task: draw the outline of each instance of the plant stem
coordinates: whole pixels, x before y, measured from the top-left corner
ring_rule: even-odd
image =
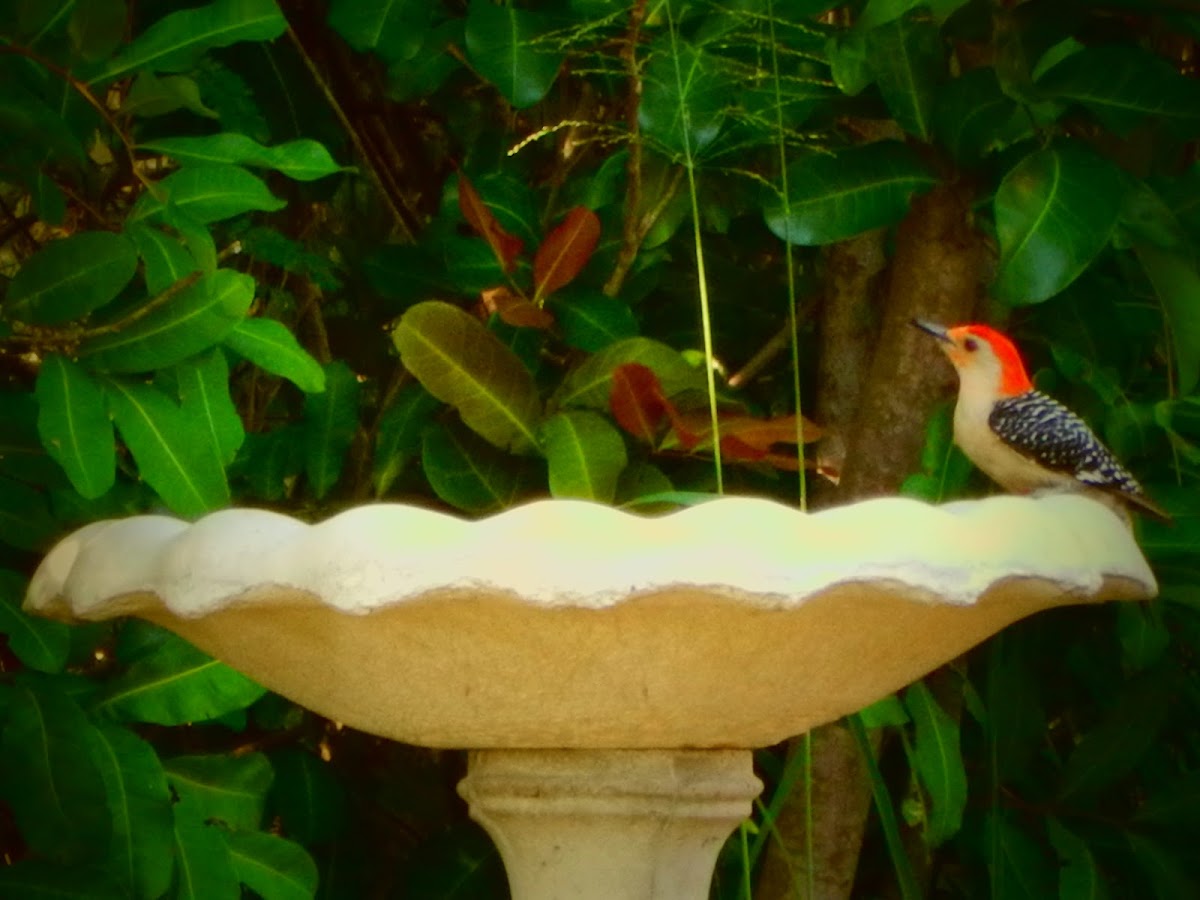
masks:
[[[637,57],[637,47],[646,14],[647,0],[636,0],[630,12],[629,27],[621,54],[629,82],[629,91],[626,108],[626,124],[629,136],[629,154],[626,167],[627,180],[623,219],[622,243],[614,269],[603,289],[608,296],[616,296],[640,248],[644,235],[639,215],[642,198],[642,145],[639,121],[642,86],[640,66]]]
[[[682,118],[682,130],[691,209],[704,349],[707,387],[712,437],[716,494],[723,494],[723,472],[715,373],[715,359],[712,335],[712,326],[702,239],[694,158],[691,146],[690,114],[685,101],[681,104]],[[676,28],[670,2],[665,3],[678,93],[681,99],[686,96],[683,74],[680,70]]]
[[[354,146],[356,154],[363,162],[389,210],[397,228],[407,243],[414,242],[414,235],[396,197],[385,181],[375,158],[368,148],[359,131],[347,115],[338,99],[289,22],[286,33],[304,63],[317,87]]]
[[[807,511],[807,479],[803,460],[804,450],[802,418],[803,414],[800,373],[800,365],[796,308],[796,275],[792,244],[784,240],[784,248],[788,289],[787,328],[791,351],[793,396],[796,413],[799,509]],[[790,200],[784,127],[782,110],[783,104],[773,2],[768,0],[767,7],[772,65],[778,154],[779,158],[781,198],[786,219],[790,219]],[[812,830],[810,821],[807,834],[809,858],[809,897],[813,897],[812,886]],[[806,734],[806,749],[811,764],[811,738]],[[811,803],[807,811],[811,818]]]
[[[874,801],[903,900],[921,900],[922,894],[917,882],[909,859],[905,852],[890,794],[880,771],[865,728],[859,715],[855,713],[845,718],[847,725],[860,749],[869,774]]]

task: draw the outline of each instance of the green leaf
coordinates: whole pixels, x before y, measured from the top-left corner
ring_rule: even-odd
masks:
[[[959,725],[945,713],[922,682],[916,682],[905,691],[905,704],[915,724],[914,767],[929,795],[932,809],[926,817],[926,840],[930,846],[937,846],[959,831],[967,797],[967,781],[959,744]]]
[[[436,411],[441,407],[441,403],[418,384],[414,384],[403,390],[392,405],[381,416],[377,430],[372,479],[376,498],[383,496],[411,459],[421,452],[421,434]]]
[[[180,109],[185,109],[207,118],[218,119],[218,113],[204,104],[199,87],[193,78],[178,75],[157,77],[150,72],[142,72],[136,78],[121,105],[122,114],[149,117],[165,115]]]
[[[69,20],[67,30],[74,52],[82,59],[89,62],[99,61],[111,55],[124,35],[127,13],[124,0],[91,0],[76,5]]]
[[[613,369],[628,363],[638,363],[648,366],[657,375],[666,396],[671,398],[686,390],[704,391],[706,387],[704,372],[688,364],[680,353],[664,344],[648,338],[634,337],[616,342],[590,356],[566,375],[549,403],[552,408],[584,407],[602,410],[609,409]]]
[[[419,858],[414,858],[412,865],[406,867],[397,890],[399,896],[418,898],[438,898],[442,900],[500,900],[510,895],[505,890],[506,878],[499,851],[483,830],[459,819],[422,842]],[[361,888],[354,895],[361,896],[364,892]]]
[[[118,430],[137,463],[140,475],[175,513],[185,516],[197,516],[229,504],[229,493],[224,471],[215,455],[205,449],[205,442],[211,443],[211,433],[205,431],[206,425],[190,417],[165,394],[150,385],[110,380],[105,385]]]
[[[391,63],[388,68],[388,95],[397,102],[423,101],[438,90],[452,74],[461,70],[461,64],[447,51],[450,46],[461,46],[465,43],[464,36],[465,18],[451,18],[426,31],[421,45],[411,58]]]
[[[1200,84],[1178,72],[1175,66],[1153,53],[1131,45],[1104,44],[1085,48],[1068,56],[1045,72],[1036,83],[1042,94],[1057,100],[1078,103],[1094,114],[1104,126],[1119,134],[1126,134],[1147,116],[1155,116],[1184,127],[1187,134],[1195,134],[1200,122]]]
[[[912,195],[929,190],[937,181],[912,150],[899,142],[881,141],[858,147],[849,148],[834,155],[811,155],[793,164],[788,171],[789,199],[775,198],[765,206],[767,227],[783,240],[802,245],[820,245],[840,241],[868,230],[897,222],[907,213]]]
[[[346,814],[346,797],[342,782],[333,773],[332,767],[310,752],[292,747],[272,755],[275,777],[269,796],[272,812],[282,821],[283,831],[305,845],[328,842],[339,836],[345,826]]]
[[[153,220],[169,209],[177,209],[201,225],[231,218],[253,210],[270,212],[285,208],[286,202],[275,196],[262,180],[239,166],[224,164],[187,166],[159,181],[153,193],[148,191],[141,195],[127,221],[132,224]]]
[[[222,831],[219,827],[209,824],[196,812],[192,801],[184,799],[175,806],[174,843],[177,872],[173,900],[240,900],[243,896]]]
[[[901,485],[900,494],[938,504],[957,495],[965,488],[972,469],[971,463],[953,442],[953,406],[945,404],[936,409],[928,420],[920,462],[920,471],[908,476]]]
[[[1039,303],[1060,292],[1079,276],[1109,241],[1121,210],[1126,182],[1122,172],[1112,163],[1076,143],[1067,142],[1031,153],[1006,174],[994,198],[995,219],[1001,255],[998,273],[992,289],[996,297],[1012,306]]]
[[[120,720],[170,725],[180,725],[214,719],[234,710],[244,709],[264,694],[266,690],[239,672],[210,657],[181,638],[169,634],[161,644],[133,662],[124,673],[107,682],[96,709]]]
[[[911,719],[898,695],[890,694],[859,711],[858,714],[863,726],[869,729],[890,726],[899,726],[908,723]]]
[[[1122,649],[1122,661],[1130,672],[1139,672],[1148,669],[1161,659],[1171,641],[1170,634],[1162,619],[1161,609],[1154,605],[1130,604],[1119,604],[1117,608],[1117,633]]]
[[[555,297],[552,306],[557,323],[567,344],[578,349],[590,352],[601,350],[621,339],[636,336],[638,332],[638,326],[631,309],[625,301],[600,294],[571,294]]]
[[[182,165],[244,165],[272,169],[298,181],[312,181],[343,170],[321,143],[310,139],[299,139],[272,147],[266,147],[241,133],[221,133],[202,137],[184,137],[162,138],[139,145],[141,149],[169,156]]]
[[[246,228],[238,228],[238,235],[243,253],[256,261],[268,263],[285,271],[302,276],[324,292],[334,293],[342,291],[343,283],[339,270],[340,266],[326,254],[310,251],[304,243],[285,236],[276,228],[266,225],[256,225]]]
[[[968,0],[869,0],[856,23],[858,27],[871,28],[888,23],[915,9],[926,8],[934,21],[942,25],[948,17],[965,4]]]
[[[1146,273],[1165,313],[1174,352],[1173,359],[1177,373],[1176,390],[1181,394],[1191,394],[1200,379],[1200,275],[1190,254],[1174,253],[1161,249],[1146,241],[1135,241],[1133,247],[1138,259]]]
[[[190,805],[190,809],[205,821],[216,820],[233,829],[257,829],[262,825],[267,793],[273,782],[274,774],[270,760],[260,752],[236,756],[217,754],[172,757],[164,763],[167,778],[176,794]]]
[[[242,421],[230,395],[229,384],[229,370],[223,353],[217,348],[208,353],[180,363],[175,369],[183,415],[197,423],[204,451],[211,454],[223,469],[232,462],[245,437]]]
[[[721,132],[730,98],[728,78],[723,76],[721,58],[687,43],[672,32],[655,41],[643,72],[643,96],[638,108],[639,125],[646,137],[660,146],[669,154],[692,162],[712,145]]]
[[[113,58],[89,79],[91,84],[109,82],[141,70],[160,72],[183,72],[192,68],[202,53],[210,49],[224,47],[243,41],[264,41],[274,39],[285,31],[287,23],[273,0],[217,0],[211,4],[168,14],[143,31],[125,50]]]
[[[122,881],[137,897],[160,897],[168,889],[174,869],[171,841],[172,816],[171,801],[163,768],[153,747],[127,729],[111,725],[102,725],[94,730],[94,757],[105,785],[108,810],[113,829],[112,843],[109,848],[109,860]]]
[[[119,330],[86,340],[80,347],[80,356],[88,359],[91,367],[109,372],[143,372],[165,367],[181,361],[222,341],[246,315],[255,293],[255,282],[251,276],[228,269],[219,269],[171,296],[160,295],[149,303],[154,305],[149,312],[127,322]]]
[[[34,209],[42,221],[49,225],[60,226],[64,223],[66,211],[66,196],[54,181],[43,172],[39,170],[31,190],[30,198]]]
[[[299,343],[291,331],[278,320],[256,317],[244,319],[237,324],[224,339],[225,345],[263,370],[288,379],[308,395],[325,391],[325,373],[321,366]]]
[[[124,236],[110,232],[94,231],[80,233],[45,245],[21,267],[11,282],[5,302],[5,311],[14,319],[41,325],[56,324],[79,318],[113,300],[132,279],[137,267],[137,255],[134,245]]]
[[[1171,828],[1179,826],[1193,828],[1200,823],[1200,771],[1193,771],[1180,777],[1174,778],[1150,791],[1132,819],[1138,824]]]
[[[829,62],[832,79],[839,91],[848,96],[857,96],[874,81],[874,73],[866,48],[866,33],[859,28],[837,31],[827,39],[825,52]]]
[[[22,900],[128,900],[130,893],[113,880],[110,875],[98,866],[68,866],[37,859],[26,859],[0,868],[0,897],[15,898]]]
[[[374,51],[388,63],[411,59],[421,48],[430,29],[432,7],[424,0],[331,0],[328,23],[358,52]]]
[[[1142,882],[1156,898],[1184,898],[1197,896],[1197,884],[1192,874],[1194,870],[1189,849],[1174,854],[1158,842],[1141,836],[1131,831],[1125,831],[1125,837],[1145,877]]]
[[[1042,688],[1035,669],[1019,641],[1006,636],[989,644],[986,691],[987,713],[986,731],[991,765],[998,780],[1002,783],[1024,778],[1030,773],[1035,755],[1044,745],[1048,724],[1042,701]]]
[[[464,429],[435,424],[425,431],[422,440],[422,466],[431,486],[439,498],[457,508],[470,513],[486,513],[510,507],[522,496],[544,483],[530,461],[503,454]]]
[[[1044,900],[1055,896],[1052,865],[1037,842],[1026,832],[1012,823],[1003,813],[990,812],[986,814],[984,845],[991,877],[990,897],[1008,900]]]
[[[1062,864],[1059,873],[1059,883],[1058,900],[1105,900],[1109,895],[1106,881],[1099,869],[1087,843],[1052,817],[1046,821],[1049,838]]]
[[[505,231],[520,239],[525,247],[535,248],[541,240],[543,227],[540,216],[541,211],[533,190],[526,181],[508,174],[496,172],[488,172],[474,181],[474,186],[484,205]]]
[[[310,487],[317,498],[324,497],[340,478],[346,455],[357,429],[360,385],[353,371],[343,361],[334,361],[324,367],[325,391],[305,396],[306,442],[306,471]]]
[[[1111,789],[1113,782],[1131,770],[1155,744],[1168,714],[1169,703],[1176,690],[1161,673],[1152,670],[1129,683],[1101,722],[1081,739],[1067,759],[1060,781],[1059,792],[1061,798],[1088,796]]]
[[[983,67],[971,70],[952,80],[940,89],[934,113],[934,130],[938,141],[960,165],[970,166],[978,164],[989,153],[1006,147],[1029,134],[1032,126],[1024,113],[1003,91],[993,67]]]
[[[290,425],[264,433],[251,433],[247,435],[243,473],[254,495],[262,500],[279,501],[289,495],[292,482],[304,468],[305,448],[304,428],[299,425]]]
[[[428,301],[410,307],[393,332],[393,339],[405,366],[432,395],[456,408],[466,424],[497,447],[521,452],[536,446],[541,403],[533,378],[521,361],[476,319],[458,308],[442,302]]]
[[[0,541],[25,550],[45,550],[47,542],[59,531],[60,527],[50,514],[44,494],[28,485],[0,476]]]
[[[143,270],[147,289],[152,294],[159,294],[197,269],[197,263],[180,240],[155,227],[143,225],[133,225],[128,228],[128,235],[133,241],[143,261]]]
[[[67,663],[71,635],[69,627],[63,623],[29,615],[21,609],[27,582],[26,578],[13,571],[0,569],[0,634],[6,635],[10,651],[27,667],[49,673],[61,672]]]
[[[50,354],[44,359],[37,378],[35,393],[38,403],[38,433],[47,452],[63,469],[79,494],[88,499],[94,499],[106,493],[115,482],[116,462],[113,427],[106,410],[103,392],[78,365],[57,354]]]
[[[478,73],[496,86],[504,97],[517,108],[525,108],[541,100],[553,85],[564,56],[555,42],[545,40],[540,36],[551,30],[549,20],[543,15],[510,5],[499,5],[487,0],[471,0],[468,10],[465,37],[468,59]]]
[[[22,87],[17,80],[6,73],[4,90],[0,94],[0,131],[8,140],[17,139],[10,145],[19,151],[28,146],[27,155],[36,155],[29,163],[36,166],[40,160],[46,157],[75,166],[82,164],[86,157],[82,145],[59,111],[52,108],[40,97]],[[23,162],[24,152],[15,160],[7,160],[9,164]]]
[[[48,684],[34,689],[25,685],[12,690],[7,706],[6,723],[0,738],[0,756],[5,764],[0,767],[0,794],[7,803],[26,843],[37,854],[61,863],[75,863],[96,858],[103,853],[111,833],[104,784],[93,754],[94,728],[72,699]]]
[[[902,129],[924,141],[928,141],[931,135],[932,115],[937,82],[945,72],[944,52],[939,27],[922,11],[915,11],[871,29],[866,36],[866,52],[877,83],[886,105]]]
[[[236,874],[240,882],[266,900],[311,900],[316,891],[318,876],[316,865],[305,849],[298,844],[273,834],[261,832],[234,831],[226,833],[225,837]]]
[[[608,419],[589,411],[563,411],[547,419],[541,428],[542,446],[549,464],[549,485],[552,496],[588,499],[611,504],[615,497],[619,475],[628,462],[624,440]]]

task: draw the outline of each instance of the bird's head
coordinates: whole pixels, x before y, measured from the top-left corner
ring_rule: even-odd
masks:
[[[1005,335],[986,325],[971,324],[949,327],[914,319],[911,324],[937,339],[940,347],[955,367],[965,387],[976,384],[996,396],[1014,396],[1030,390],[1032,385],[1016,347]]]

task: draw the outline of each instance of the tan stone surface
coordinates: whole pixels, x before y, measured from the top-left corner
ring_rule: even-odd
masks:
[[[636,595],[599,604],[565,602],[553,592],[532,599],[485,583],[404,596],[403,586],[392,587],[393,600],[364,613],[347,613],[301,588],[254,583],[254,546],[244,548],[244,559],[225,568],[204,552],[209,539],[180,543],[188,528],[160,518],[111,547],[94,525],[87,539],[51,554],[30,590],[29,608],[69,616],[78,597],[87,619],[133,613],[167,627],[270,688],[323,715],[371,733],[426,746],[486,748],[640,748],[765,746],[851,712],[916,679],[1019,618],[1054,605],[1151,596],[1155,583],[1131,538],[1110,513],[1080,497],[1075,505],[1048,502],[1018,507],[1034,518],[1048,516],[1047,534],[1066,521],[1075,531],[1063,539],[1063,575],[1052,578],[1054,554],[1022,531],[1006,547],[1003,534],[971,532],[972,511],[953,521],[955,558],[950,560],[926,507],[907,530],[892,503],[876,528],[871,501],[842,514],[836,526],[859,541],[832,561],[829,546],[779,545],[766,554],[751,525],[712,516],[722,530],[708,546],[726,547],[729,583],[713,582],[719,561],[704,559],[705,585],[686,585],[690,565],[677,546],[673,570],[656,571],[657,588],[640,569]],[[187,617],[171,611],[163,601],[180,579],[226,596],[214,611]],[[760,594],[734,586],[744,563],[777,586],[795,569],[793,593]],[[284,518],[279,533],[259,527],[266,545],[320,532]],[[981,572],[1003,571],[1002,561],[1011,574],[991,581],[974,603],[963,602],[963,587]],[[919,547],[928,544],[925,555],[881,569],[892,546]],[[538,549],[519,542],[499,551],[535,567]],[[623,557],[616,550],[606,568],[606,585],[620,580]],[[893,577],[860,579],[854,561],[860,557],[864,570],[893,572]],[[175,539],[153,552],[155,528],[166,528]],[[595,534],[566,535],[558,541],[601,542]],[[578,595],[566,568],[561,595]],[[357,540],[343,522],[341,540]],[[337,559],[337,543],[324,550]]]

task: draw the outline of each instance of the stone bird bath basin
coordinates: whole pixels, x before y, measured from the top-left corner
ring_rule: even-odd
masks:
[[[401,504],[363,506],[314,525],[266,511],[227,509],[191,523],[157,515],[94,523],[67,537],[48,554],[31,583],[25,607],[40,614],[85,621],[132,614],[169,628],[268,687],[325,716],[367,732],[419,745],[472,750],[461,793],[497,842],[518,900],[706,897],[717,850],[759,792],[749,752],[861,708],[958,655],[1010,623],[1039,610],[1066,604],[1150,598],[1156,581],[1123,522],[1085,496],[1035,498],[998,497],[937,507],[893,497],[807,515],[763,499],[726,498],[653,519],[577,501],[538,501],[475,523]]]

